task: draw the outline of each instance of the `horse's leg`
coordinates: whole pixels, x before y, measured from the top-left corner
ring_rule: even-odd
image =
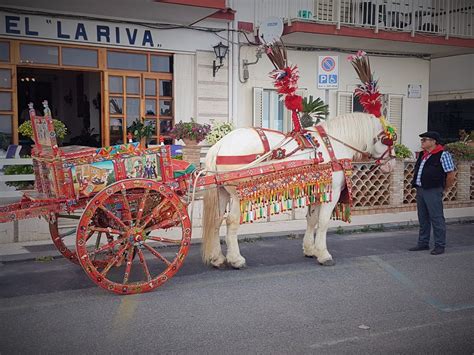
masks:
[[[203,226],[203,242],[202,240],[203,256],[204,262],[218,268],[223,268],[226,264],[226,259],[222,251],[219,235],[220,225],[221,227],[227,204],[228,204],[230,197],[229,193],[224,188],[218,188],[216,192],[217,198],[213,199],[210,197],[205,196],[203,209],[204,207],[208,210],[203,212],[212,215],[210,216],[203,216],[210,220],[205,220]]]
[[[241,256],[239,248],[238,241],[237,232],[240,225],[240,202],[236,194],[231,194],[230,206],[228,216],[226,220],[227,224],[227,231],[226,238],[227,252],[226,256],[228,264],[229,264],[234,268],[238,269],[242,268],[246,266],[246,260]]]
[[[318,222],[319,216],[320,204],[313,204],[308,207],[308,211],[306,216],[307,222],[307,226],[305,234],[303,240],[303,251],[305,256],[310,257],[316,256],[314,251],[315,245],[315,241],[314,230]]]
[[[341,171],[333,173],[332,194],[332,201],[321,205],[320,209],[318,227],[316,233],[315,245],[314,250],[314,255],[320,264],[326,266],[331,266],[335,264],[329,251],[328,253],[326,239],[327,231],[333,210],[339,199],[341,191],[345,184],[344,177]]]

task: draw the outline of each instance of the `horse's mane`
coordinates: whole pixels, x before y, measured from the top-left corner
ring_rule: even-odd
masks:
[[[328,120],[320,124],[324,127],[327,133],[365,152],[373,143],[373,138],[377,135],[380,128],[379,121],[371,114],[359,112],[353,112],[355,113],[344,114]]]

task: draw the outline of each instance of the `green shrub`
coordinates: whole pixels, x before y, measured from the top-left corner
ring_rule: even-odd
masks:
[[[458,141],[458,142],[449,143],[444,146],[445,150],[451,153],[455,159],[460,160],[474,160],[474,147],[467,144],[463,142]]]
[[[409,148],[402,144],[396,144],[394,145],[395,153],[396,157],[400,159],[411,158],[413,157],[413,154]]]
[[[62,139],[66,136],[67,132],[67,128],[64,123],[56,119],[53,119],[53,123],[56,135],[57,138],[61,140]],[[32,127],[31,120],[28,120],[24,122],[18,127],[18,132],[24,136],[29,138],[34,139],[33,135],[33,131]]]
[[[34,173],[33,168],[31,165],[9,165],[4,167],[4,175],[21,175],[32,174]],[[29,187],[33,185],[31,181],[12,181],[10,182],[6,182],[6,185],[15,187],[18,189],[24,189]]]

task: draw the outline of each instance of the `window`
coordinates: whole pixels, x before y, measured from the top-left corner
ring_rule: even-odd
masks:
[[[77,66],[94,67],[98,67],[98,54],[97,50],[63,47],[61,51],[62,57],[62,64],[66,66]]]
[[[258,88],[254,88],[254,126],[273,129],[282,131],[286,131],[291,125],[287,118],[289,117],[286,113],[283,102],[279,100],[279,96],[276,90]]]
[[[10,47],[9,42],[0,42],[0,61],[7,62],[11,61],[10,60]]]
[[[50,46],[27,44],[20,44],[20,60],[22,63],[37,64],[59,64],[59,54],[58,47],[54,46]]]
[[[161,72],[172,73],[173,71],[173,63],[172,56],[160,56],[152,55],[151,58],[151,71],[156,72]]]
[[[114,69],[131,70],[143,71],[147,71],[147,54],[120,52],[107,51],[107,64],[108,68]]]

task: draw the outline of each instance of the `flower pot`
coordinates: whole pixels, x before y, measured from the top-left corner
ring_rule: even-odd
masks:
[[[194,146],[198,145],[198,142],[195,140],[187,138],[182,138],[183,141],[186,146]]]

